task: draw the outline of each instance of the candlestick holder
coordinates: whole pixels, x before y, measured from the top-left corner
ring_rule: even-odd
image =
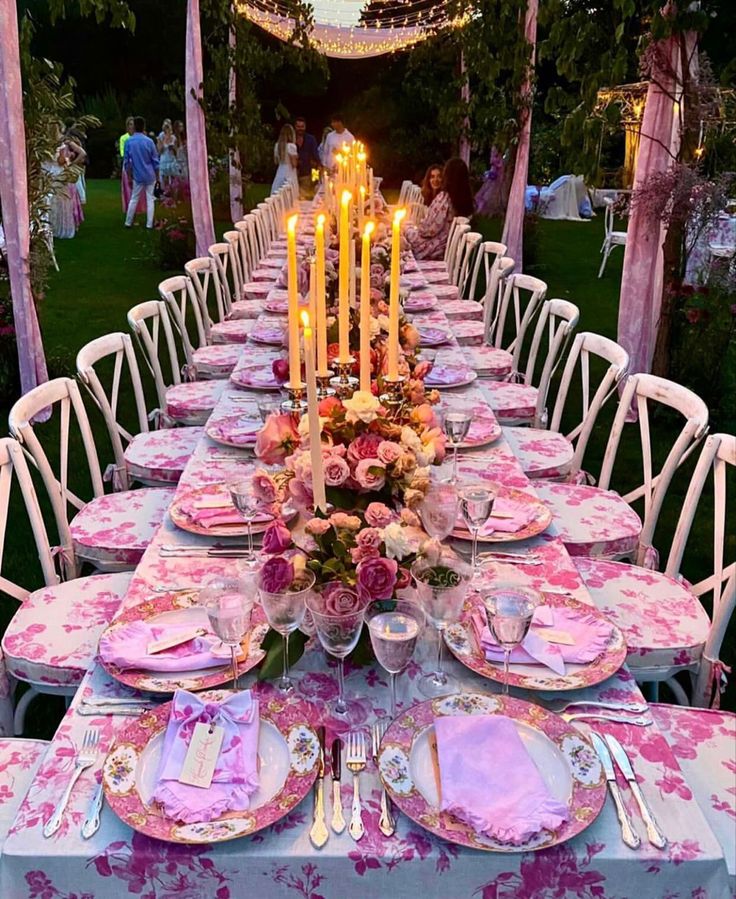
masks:
[[[385,376],[382,381],[384,391],[379,398],[381,403],[387,410],[389,417],[395,419],[399,417],[404,404],[403,388],[406,381],[405,376],[399,376],[393,377]]]
[[[349,399],[358,388],[359,384],[359,380],[350,374],[353,369],[356,361],[354,357],[350,357],[344,362],[336,361],[333,363],[338,374],[329,381],[339,399]]]
[[[283,385],[289,397],[281,404],[282,411],[293,415],[299,417],[306,412],[308,405],[306,399],[306,386],[302,383],[297,384],[292,386],[290,382]]]
[[[334,375],[334,371],[328,370],[323,373],[316,374],[317,386],[317,397],[321,400],[335,395],[335,390],[329,386]]]

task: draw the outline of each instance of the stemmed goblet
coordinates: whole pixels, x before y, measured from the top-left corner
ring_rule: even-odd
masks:
[[[283,673],[277,684],[278,689],[285,694],[294,691],[294,682],[289,673],[289,635],[300,626],[306,613],[306,602],[314,586],[315,576],[311,571],[304,569],[298,572],[288,571],[279,584],[271,584],[272,572],[268,570],[269,563],[284,563],[283,569],[292,564],[288,560],[274,557],[258,572],[258,591],[266,617],[271,628],[283,636]]]
[[[244,560],[245,565],[251,568],[255,566],[257,562],[254,547],[252,528],[253,523],[264,511],[261,501],[257,495],[251,478],[238,478],[227,484],[233,504],[243,518],[247,526],[247,553]]]
[[[390,675],[390,717],[392,721],[397,716],[396,686],[396,675],[405,669],[413,656],[418,639],[423,629],[425,621],[424,613],[417,603],[406,600],[378,600],[370,603],[365,612],[365,619],[368,626],[373,651],[379,663]]]
[[[480,574],[477,550],[478,537],[480,529],[490,517],[496,497],[496,490],[484,484],[466,484],[459,489],[460,507],[464,521],[472,536],[472,547],[471,566],[473,570],[473,579],[476,580]]]
[[[212,629],[226,647],[230,647],[233,682],[233,689],[238,690],[238,652],[243,639],[250,628],[251,615],[254,604],[254,600],[246,595],[244,579],[232,578],[219,578],[209,582],[200,593],[199,600],[206,610]]]
[[[450,446],[453,450],[453,462],[450,483],[455,484],[457,480],[458,449],[467,436],[472,422],[472,415],[466,410],[450,407],[442,410],[442,425]]]
[[[490,633],[504,651],[504,693],[509,694],[509,664],[512,651],[521,644],[528,633],[535,610],[543,601],[543,597],[537,590],[517,585],[495,585],[493,589],[483,592],[482,599],[486,611]]]
[[[258,399],[257,404],[258,411],[262,422],[265,423],[271,414],[280,414],[282,400],[280,394],[276,395],[267,395]]]
[[[446,482],[430,484],[426,494],[419,507],[419,513],[425,530],[429,536],[440,542],[450,535],[456,525],[459,508],[459,498],[457,490],[454,484]]]
[[[318,638],[325,651],[336,658],[338,667],[338,698],[328,703],[331,713],[346,722],[354,723],[354,709],[345,697],[344,672],[344,660],[356,647],[362,630],[365,610],[369,600],[361,598],[357,592],[345,586],[342,582],[334,581],[323,585],[319,593],[311,592],[307,600],[307,607],[314,621]]]

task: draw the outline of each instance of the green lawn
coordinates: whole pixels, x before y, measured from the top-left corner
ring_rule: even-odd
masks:
[[[134,229],[124,229],[118,181],[90,181],[86,219],[76,239],[56,242],[60,272],[51,274],[47,294],[41,306],[41,323],[52,376],[73,375],[76,352],[90,339],[115,330],[127,331],[126,311],[136,303],[157,297],[157,282],[174,273],[160,270],[152,250],[155,237],[139,223]],[[601,217],[589,223],[539,221],[537,232],[529,244],[529,258],[524,270],[548,282],[548,297],[559,297],[576,303],[581,311],[580,330],[592,330],[615,339],[618,296],[623,252],[613,252],[603,279],[596,279],[604,224]],[[9,536],[6,554],[10,577],[14,572],[23,583],[31,587],[40,584],[29,534],[15,524]],[[683,500],[691,467],[687,465],[673,485],[658,528],[656,546],[668,547]],[[60,699],[43,699],[32,704],[27,720],[27,732],[34,736],[52,736],[64,707]],[[710,565],[711,536],[704,517],[697,527],[684,569],[691,581],[698,580]],[[622,492],[637,483],[641,462],[632,430],[622,448],[613,485]],[[604,422],[593,440],[586,461],[586,469],[597,474],[607,434]],[[96,420],[96,435],[102,465],[110,459],[106,435]],[[498,238],[500,229],[496,221],[484,221],[479,224],[487,238]],[[672,423],[664,416],[653,423],[663,438],[672,433]],[[733,628],[722,657],[731,665],[735,660]],[[0,625],[12,615],[13,603],[8,598],[0,610]],[[255,185],[250,202],[261,200],[268,187]],[[729,689],[727,707],[736,707],[736,689]],[[735,537],[731,533],[729,558],[733,558]],[[226,221],[217,224],[219,233],[227,229]]]

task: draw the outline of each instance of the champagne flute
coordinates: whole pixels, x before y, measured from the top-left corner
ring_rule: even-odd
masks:
[[[305,569],[294,575],[289,584],[277,589],[267,589],[262,577],[263,568],[258,577],[258,591],[265,614],[271,628],[283,636],[283,673],[277,684],[279,691],[288,694],[294,690],[294,680],[290,677],[289,660],[289,635],[300,626],[306,613],[306,601],[311,592],[315,582],[315,575],[310,571]]]
[[[460,409],[450,407],[443,410],[443,427],[449,443],[453,450],[453,463],[451,481],[452,485],[457,482],[457,473],[458,449],[467,436],[472,422],[472,415],[467,411]]]
[[[542,595],[537,591],[527,587],[511,585],[496,585],[493,589],[483,593],[482,600],[486,611],[489,628],[493,637],[502,648],[504,653],[504,693],[509,694],[509,664],[512,650],[521,644],[528,633],[535,610],[543,601]]]
[[[477,551],[477,545],[480,528],[485,524],[491,514],[496,497],[496,491],[485,484],[470,484],[464,486],[459,490],[460,506],[464,521],[472,536],[472,551],[471,564],[473,571],[473,579],[477,579],[480,574]]]
[[[307,607],[314,621],[318,638],[323,648],[331,655],[337,659],[338,669],[338,699],[327,703],[331,713],[347,723],[358,723],[356,717],[361,711],[345,699],[344,660],[355,648],[362,632],[365,610],[368,600],[361,598],[357,592],[347,587],[341,582],[335,581],[323,585],[318,593],[312,591],[307,600]]]
[[[425,624],[425,616],[418,604],[407,600],[378,600],[370,603],[365,612],[365,619],[368,626],[373,651],[379,663],[390,675],[390,718],[395,720],[397,713],[396,688],[396,675],[405,669],[413,656],[417,642]]]
[[[239,478],[228,483],[228,488],[233,504],[245,521],[247,526],[247,554],[244,561],[248,567],[254,567],[257,561],[254,549],[252,529],[252,524],[264,511],[260,500],[256,494],[253,485],[252,478]]]
[[[220,578],[209,582],[200,593],[199,600],[205,608],[213,631],[220,639],[223,645],[230,648],[234,691],[238,689],[238,653],[242,640],[250,628],[251,615],[255,600],[245,594],[245,584],[242,578]]]

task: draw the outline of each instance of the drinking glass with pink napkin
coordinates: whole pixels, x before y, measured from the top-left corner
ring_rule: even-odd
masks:
[[[521,844],[544,829],[554,832],[568,819],[568,808],[553,796],[526,749],[513,721],[502,715],[459,715],[436,718],[434,724],[437,746],[441,788],[440,807],[471,826],[475,831],[505,843]]]
[[[509,662],[520,664],[543,664],[563,677],[566,672],[566,663],[583,664],[593,661],[607,648],[612,632],[611,627],[600,617],[582,610],[542,605],[535,610],[529,631],[520,646],[512,650]],[[503,650],[492,636],[484,613],[477,607],[472,613],[471,622],[477,638],[487,660],[502,663],[504,655]],[[551,642],[545,638],[545,629],[568,634],[571,640],[571,644]]]
[[[225,525],[245,525],[244,518],[235,507],[227,496],[223,494],[221,497],[215,496],[208,499],[198,496],[183,499],[179,505],[180,510],[194,523],[206,528]],[[273,516],[264,510],[254,521],[261,522],[270,520]]]
[[[238,692],[220,703],[203,701],[195,695],[185,690],[177,690],[174,695],[152,798],[159,803],[169,817],[187,823],[210,821],[229,811],[246,811],[250,806],[250,798],[259,786],[257,756],[259,729],[259,706],[251,691]],[[224,735],[211,784],[206,788],[178,782],[195,725],[199,722],[223,727]]]

